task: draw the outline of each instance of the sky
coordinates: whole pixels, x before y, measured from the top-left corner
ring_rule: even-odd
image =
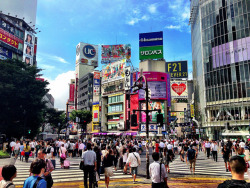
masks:
[[[110,1],[102,0],[38,0],[37,7],[37,12],[36,25],[38,33],[37,62],[38,67],[43,69],[42,74],[50,83],[49,87],[51,93],[55,99],[55,108],[61,109],[65,109],[65,105],[69,95],[69,83],[75,76],[76,45],[80,42],[84,42],[98,45],[127,44],[131,44],[131,60],[134,67],[139,67],[139,33],[163,31],[164,41],[164,60],[170,61],[188,60],[189,79],[191,78],[192,70],[191,30],[188,24],[190,12],[190,1],[186,0],[114,0]],[[102,66],[99,57],[99,71]]]

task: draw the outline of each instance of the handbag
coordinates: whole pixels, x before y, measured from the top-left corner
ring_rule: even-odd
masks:
[[[79,169],[84,171],[84,161],[81,161],[79,167]]]
[[[47,187],[52,187],[54,182],[53,181],[51,174],[50,174],[46,176],[44,176],[44,178],[47,183]]]

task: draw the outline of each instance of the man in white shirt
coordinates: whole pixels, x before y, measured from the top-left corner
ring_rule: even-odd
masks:
[[[205,145],[207,156],[208,160],[210,156],[210,150],[211,146],[209,141],[206,141]]]
[[[136,150],[137,149],[133,148],[133,152],[131,153],[129,153],[128,158],[126,164],[126,170],[128,165],[129,165],[130,162],[131,172],[132,170],[133,183],[135,183],[137,173],[138,167],[140,164],[141,166],[141,161],[140,156],[137,152],[136,154]]]
[[[19,151],[20,145],[19,141],[17,140],[15,145],[14,146],[14,150],[15,158],[16,160],[19,154]]]
[[[155,152],[152,155],[154,162],[150,164],[149,168],[149,172],[151,177],[152,183],[152,188],[156,188],[163,187],[162,184],[166,184],[166,187],[168,188],[167,179],[167,173],[164,164],[162,164],[162,162],[160,167],[159,158],[160,158],[159,153]]]
[[[211,144],[211,148],[214,161],[218,162],[217,161],[217,156],[218,146],[216,141],[215,141]]]
[[[78,149],[79,155],[81,157],[85,147],[85,146],[80,140]]]
[[[178,141],[176,140],[174,140],[174,147],[173,151],[174,153],[178,153]]]
[[[164,145],[163,141],[162,139],[159,145],[160,151],[162,153],[165,146],[165,143]]]
[[[241,148],[245,148],[245,144],[242,140],[239,144],[240,149]]]

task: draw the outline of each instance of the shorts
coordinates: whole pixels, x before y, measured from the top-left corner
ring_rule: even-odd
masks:
[[[137,175],[137,168],[139,167],[131,167],[131,172],[133,175]]]
[[[113,176],[113,172],[112,167],[108,167],[104,168],[104,173],[106,177],[110,177]]]
[[[34,151],[34,148],[31,148],[31,151]]]
[[[223,158],[225,163],[228,162],[229,162],[229,158]]]
[[[195,167],[195,164],[196,160],[194,159],[190,159],[192,160],[189,160],[190,165],[190,169]]]
[[[14,150],[14,154],[17,155],[19,155],[19,150]]]
[[[68,153],[73,153],[73,150],[68,150]]]

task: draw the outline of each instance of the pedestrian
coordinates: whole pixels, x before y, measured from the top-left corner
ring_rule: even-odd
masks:
[[[155,152],[155,147],[156,141],[154,139],[152,142],[152,151]]]
[[[115,158],[113,154],[112,156],[112,151],[110,147],[109,145],[107,149],[108,151],[106,155],[105,157],[104,155],[103,162],[104,170],[105,178],[105,182],[106,188],[108,188],[111,175],[112,176],[113,176],[113,172],[112,167],[114,163]]]
[[[173,152],[174,154],[178,153],[178,140],[175,139],[174,142]]]
[[[46,164],[44,173],[42,177],[42,178],[46,180],[47,184],[47,188],[51,188],[53,185],[53,179],[51,174],[54,169],[54,167],[50,159],[46,159],[46,149],[40,149],[38,152],[38,158],[44,160]]]
[[[41,149],[41,145],[39,141],[38,141],[35,147],[35,155],[37,158],[37,154],[40,149]]]
[[[15,186],[12,181],[16,176],[17,174],[17,170],[15,166],[13,165],[7,165],[3,166],[2,170],[2,174],[3,180],[1,180],[0,184],[0,188],[15,188]]]
[[[218,188],[226,188],[233,187],[242,188],[240,187],[249,188],[250,186],[250,184],[246,182],[244,177],[244,173],[247,172],[247,168],[245,160],[242,157],[238,156],[234,156],[230,158],[229,165],[229,171],[230,171],[232,175],[232,179],[231,180],[227,180],[222,183],[218,185]]]
[[[190,170],[191,174],[195,174],[195,166],[197,154],[196,150],[193,149],[194,146],[190,146],[190,149],[188,149],[187,154],[186,154],[188,158],[190,165]]]
[[[92,188],[92,185],[94,181],[94,171],[98,170],[97,169],[97,165],[96,154],[91,148],[91,143],[87,143],[87,151],[85,151],[82,155],[82,160],[84,164],[84,187],[87,188],[88,188],[87,180],[89,176],[89,187]]]
[[[65,147],[64,148],[64,144],[62,144],[59,150],[60,155],[60,159],[61,167],[62,169],[64,165],[64,160],[66,160],[66,155],[67,151]]]
[[[230,153],[231,153],[227,146],[225,144],[223,150],[222,148],[222,153],[225,164],[226,172],[230,171],[228,169],[229,165],[229,161]]]
[[[114,152],[112,152],[114,156],[114,163],[115,171],[117,171],[117,165],[119,157],[119,154],[117,149],[115,148],[117,147],[113,147],[112,151]]]
[[[209,141],[206,141],[205,146],[206,151],[207,155],[208,160],[210,157],[210,153],[211,145]]]
[[[126,147],[125,149],[124,147],[122,156],[123,158],[123,166],[124,168],[123,173],[126,174],[127,174],[125,166],[126,166],[126,164],[128,156],[128,151]]]
[[[18,140],[17,139],[15,146],[14,144],[14,150],[15,158],[16,160],[18,156],[20,151],[20,144]]]
[[[167,146],[168,152],[169,157],[170,155],[170,160],[172,163],[172,161],[174,157],[173,148],[173,146],[170,141]]]
[[[139,156],[138,152],[137,154],[135,148],[132,149],[133,152],[129,153],[128,158],[126,163],[126,167],[130,162],[131,171],[133,179],[133,183],[135,183],[136,178],[138,169],[138,166],[142,165],[141,164],[140,154]]]
[[[165,143],[164,145],[163,140],[161,140],[159,144],[160,152],[160,154],[161,152],[160,157],[162,153],[165,146]]]
[[[171,160],[169,155],[168,152],[167,148],[164,148],[163,155],[163,161],[165,165],[166,170],[169,174],[170,172],[170,168],[169,164],[170,160]]]
[[[164,164],[160,163],[159,164],[159,160],[160,156],[158,152],[154,152],[152,155],[154,162],[150,164],[149,168],[149,172],[151,177],[152,183],[152,188],[157,188],[164,187],[168,188],[167,179],[168,176],[167,175],[166,168],[165,170]]]
[[[23,142],[22,140],[20,143],[19,151],[20,149],[20,161],[23,161],[23,158],[25,155]]]
[[[46,165],[45,161],[42,159],[38,159],[37,157],[31,164],[30,169],[30,173],[34,174],[25,180],[23,188],[33,188],[36,183],[37,186],[35,187],[40,188],[47,188],[47,182],[42,178],[40,177],[44,174]]]
[[[218,147],[217,142],[215,141],[211,144],[211,148],[214,161],[218,162],[217,161],[217,159],[218,153],[217,155]]]
[[[27,164],[28,162],[29,157],[31,150],[31,149],[29,145],[29,141],[27,141],[26,146],[24,148],[25,156],[25,160]]]

